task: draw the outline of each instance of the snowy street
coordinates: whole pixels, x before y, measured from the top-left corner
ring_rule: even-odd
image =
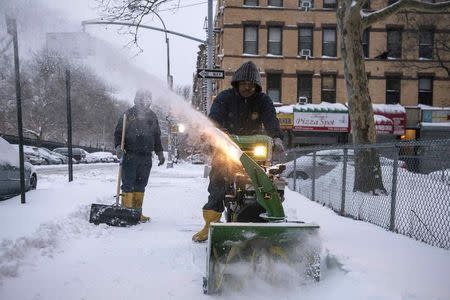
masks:
[[[180,164],[171,169],[164,167],[153,167],[144,203],[144,212],[152,217],[152,222],[128,228],[120,228],[89,224],[88,219],[91,203],[113,203],[118,164],[75,165],[73,183],[67,183],[66,166],[42,167],[38,169],[39,175],[38,189],[27,193],[27,204],[21,206],[19,197],[0,202],[0,221],[2,229],[0,239],[0,299],[200,299],[207,296],[202,295],[202,278],[205,274],[206,244],[194,244],[190,237],[202,225],[201,208],[207,196],[207,179],[203,178],[203,165]],[[272,288],[263,284],[246,288],[238,293],[227,291],[217,299],[247,299],[250,295],[259,299],[379,299],[450,299],[448,276],[450,272],[450,253],[366,223],[340,217],[327,208],[312,202],[293,192],[287,191],[285,209],[290,219],[317,222],[321,227],[322,251],[322,279],[319,283],[287,288],[280,287]]]

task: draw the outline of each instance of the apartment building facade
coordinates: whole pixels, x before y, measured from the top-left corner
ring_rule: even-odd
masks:
[[[244,61],[253,60],[260,69],[263,82],[263,90],[271,97],[275,104],[284,105],[294,104],[300,101],[317,104],[323,101],[334,103],[347,103],[347,97],[336,24],[336,14],[337,0],[218,0],[215,21],[215,67],[225,70],[225,79],[217,81],[214,86],[215,94],[230,86],[231,75]],[[394,15],[385,21],[376,24],[364,32],[362,39],[372,102],[378,104],[400,104],[404,106],[415,106],[422,104],[439,107],[450,107],[450,49],[444,47],[450,45],[450,13],[430,14],[411,13]],[[367,12],[387,6],[392,0],[372,0],[365,7]]]

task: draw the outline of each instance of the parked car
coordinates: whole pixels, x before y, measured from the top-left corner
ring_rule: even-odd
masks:
[[[18,150],[7,142],[7,141],[0,137],[0,199],[5,199],[16,195],[20,193],[20,176],[19,157]],[[33,166],[26,161],[24,165],[25,169],[25,187],[27,191],[29,190],[36,189],[37,185],[37,173]]]
[[[58,158],[61,159],[61,160],[63,164],[67,164],[68,162],[68,157],[59,153],[55,152],[43,147],[39,148]],[[72,158],[72,162],[73,164],[77,164],[78,162],[76,159]]]
[[[313,177],[317,178],[328,173],[344,160],[344,153],[342,149],[334,149],[330,150],[316,151],[316,166],[315,171],[313,165],[313,153],[306,154],[296,159],[296,171],[294,174],[294,161],[290,161],[285,164],[286,168],[281,175],[287,178],[292,178],[296,172],[296,178],[301,179],[308,179]],[[380,156],[380,166],[393,166],[394,161],[386,157]],[[354,153],[353,149],[348,149],[348,158],[347,162],[349,166],[354,166]],[[402,168],[406,168],[406,163],[398,159],[398,166]]]
[[[33,165],[45,165],[49,163],[45,160],[45,159],[38,155],[36,155],[32,153],[25,153],[24,151],[24,157],[25,161],[29,162],[30,163]],[[18,152],[18,148],[16,148],[17,150]]]
[[[84,162],[81,160],[85,159],[86,155],[86,151],[80,148],[72,148],[72,154],[73,158],[77,160],[79,162]],[[60,147],[62,148],[57,148],[53,150],[55,152],[63,155],[68,156],[68,148],[66,147]]]
[[[107,152],[95,152],[87,154],[89,155],[86,156],[89,157],[93,159],[97,159],[100,162],[117,162],[119,161],[116,155],[111,154],[113,153]]]
[[[37,147],[25,146],[26,150],[27,148],[27,153],[28,151],[32,151],[35,153],[39,155],[46,160],[48,164],[61,164],[63,163],[62,159],[54,155],[50,152],[48,152],[42,148]]]

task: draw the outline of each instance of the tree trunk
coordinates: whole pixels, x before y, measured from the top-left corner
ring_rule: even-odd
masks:
[[[344,75],[346,83],[349,111],[351,122],[353,142],[355,146],[366,144],[374,144],[376,141],[376,135],[373,110],[369,92],[367,76],[365,70],[364,57],[361,39],[363,29],[361,15],[360,16],[361,3],[350,0],[342,0],[337,11],[337,21],[341,55],[344,68]],[[354,191],[369,192],[377,193],[378,191],[386,192],[383,185],[379,157],[376,149],[362,148],[355,151],[355,172]]]

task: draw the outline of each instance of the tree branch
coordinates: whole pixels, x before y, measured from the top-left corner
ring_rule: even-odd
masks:
[[[381,21],[392,15],[405,10],[414,10],[422,12],[434,12],[438,13],[450,10],[450,1],[448,1],[437,3],[429,3],[423,2],[416,0],[401,0],[388,6],[387,7],[368,14],[363,13],[362,18],[363,28],[366,28],[377,22]]]

